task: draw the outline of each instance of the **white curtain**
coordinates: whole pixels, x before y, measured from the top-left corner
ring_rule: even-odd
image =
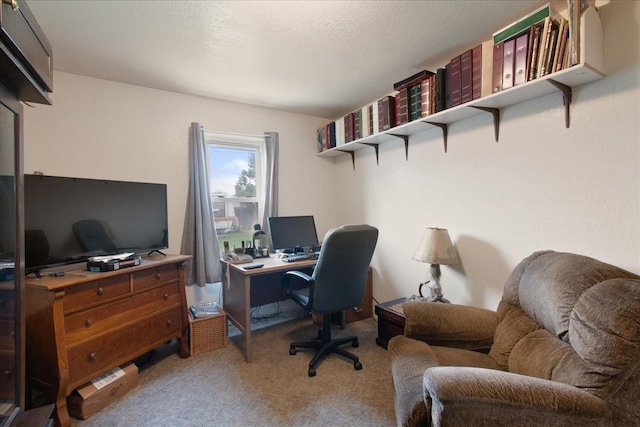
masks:
[[[267,218],[270,216],[278,216],[278,184],[277,180],[278,148],[278,132],[265,132],[266,171],[264,208],[262,222],[262,228],[267,234],[267,241],[271,241],[268,229]]]
[[[191,123],[189,142],[189,185],[182,243],[181,248],[181,254],[192,255],[192,262],[188,264],[185,272],[187,284],[197,283],[200,287],[208,283],[220,282],[221,278],[220,251],[214,223],[209,186],[209,178],[206,148],[202,126],[198,123]]]

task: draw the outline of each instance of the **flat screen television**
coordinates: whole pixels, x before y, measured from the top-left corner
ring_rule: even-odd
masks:
[[[315,247],[319,244],[315,225],[314,216],[288,216],[268,217],[269,230],[271,238],[271,246],[273,251],[296,252],[302,252],[306,249]]]
[[[92,256],[132,252],[138,254],[161,250],[168,247],[167,185],[162,184],[36,175],[25,174],[24,183],[25,265],[27,273],[59,265],[85,262]]]

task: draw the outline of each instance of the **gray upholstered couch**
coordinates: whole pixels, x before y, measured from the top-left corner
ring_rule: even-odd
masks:
[[[617,426],[640,425],[640,277],[621,269],[584,256],[547,251],[535,253],[522,261],[511,274],[505,285],[503,296],[496,312],[467,306],[426,302],[411,302],[404,305],[406,318],[405,333],[390,340],[388,347],[396,396],[396,417],[399,426],[440,425],[579,426]]]

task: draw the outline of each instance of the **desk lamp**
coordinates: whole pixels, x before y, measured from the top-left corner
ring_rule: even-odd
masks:
[[[427,228],[424,233],[421,240],[412,257],[414,260],[431,264],[430,270],[432,282],[430,286],[432,295],[424,299],[434,301],[449,302],[443,298],[440,282],[441,272],[440,265],[455,265],[459,263],[459,259],[450,239],[447,229],[433,228]],[[420,289],[425,284],[430,282],[420,283]]]
[[[268,255],[268,250],[264,250],[267,248],[262,246],[258,246],[256,241],[260,242],[266,237],[266,233],[262,229],[260,224],[255,224],[254,227],[253,240],[253,244],[255,252],[256,257],[263,257]]]

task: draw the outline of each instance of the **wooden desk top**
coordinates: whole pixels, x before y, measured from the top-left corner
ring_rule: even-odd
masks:
[[[233,270],[247,276],[263,274],[287,270],[294,270],[306,267],[312,267],[317,263],[317,259],[309,259],[292,262],[286,262],[274,255],[270,255],[269,257],[263,258],[256,258],[252,262],[244,264],[233,264],[229,263],[222,258],[221,261],[224,271],[228,267]],[[247,269],[243,267],[256,264],[263,264],[263,268]]]

